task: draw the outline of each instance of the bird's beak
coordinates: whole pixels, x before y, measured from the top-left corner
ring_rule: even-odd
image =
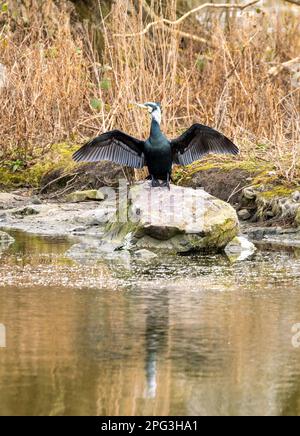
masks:
[[[131,102],[131,104],[139,107],[143,109],[148,109],[148,107],[146,105],[134,102]]]

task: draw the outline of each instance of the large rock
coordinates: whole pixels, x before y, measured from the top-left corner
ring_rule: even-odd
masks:
[[[133,186],[130,190],[128,205],[125,198],[121,204],[121,208],[118,213],[118,218],[107,225],[104,239],[113,242],[120,248],[135,249],[166,249],[176,253],[195,251],[216,250],[224,248],[238,233],[239,227],[237,215],[234,209],[227,203],[212,196],[201,189],[196,190],[172,185],[170,191],[166,188],[151,188],[148,182]]]
[[[5,210],[25,205],[26,204],[30,203],[30,198],[26,197],[24,197],[11,193],[0,192],[0,211],[1,209]]]
[[[76,203],[87,201],[101,201],[105,199],[105,195],[99,190],[88,190],[84,191],[77,191],[70,194],[66,196],[66,200],[67,202]]]

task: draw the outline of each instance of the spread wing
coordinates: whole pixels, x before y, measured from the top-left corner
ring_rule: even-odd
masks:
[[[117,130],[115,130],[103,134],[90,141],[73,154],[73,159],[77,162],[96,162],[104,160],[110,161],[115,163],[133,168],[141,168],[145,165],[144,148],[144,141],[137,139]]]
[[[198,160],[205,155],[210,153],[217,154],[228,154],[237,155],[239,152],[239,148],[231,141],[219,132],[207,126],[199,124],[195,124],[179,137],[171,141],[171,144],[173,156],[173,162],[180,165],[188,165]]]

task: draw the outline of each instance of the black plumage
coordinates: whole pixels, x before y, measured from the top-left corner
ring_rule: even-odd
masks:
[[[152,181],[152,186],[160,186],[158,180],[163,180],[165,185],[169,186],[169,182],[173,164],[182,165],[188,165],[197,160],[210,153],[217,154],[228,154],[237,155],[239,151],[238,147],[231,141],[221,133],[207,126],[199,124],[195,124],[179,137],[173,140],[169,141],[161,131],[160,127],[161,117],[161,112],[160,105],[156,103],[147,103],[138,106],[148,109],[151,114],[152,118],[150,137],[145,141],[137,139],[118,130],[107,132],[97,137],[86,144],[75,153],[73,157],[76,162],[86,161],[87,162],[95,162],[103,160],[108,160],[126,166],[139,169],[147,165]]]
[[[73,158],[76,162],[86,161],[87,162],[96,162],[106,160],[114,162],[118,164],[134,168],[143,168],[145,164],[143,150],[144,142],[130,136],[118,130],[114,130],[103,134],[90,141],[77,151],[74,153]]]
[[[235,144],[222,134],[215,130],[207,126],[199,124],[194,124],[184,133],[179,137],[171,141],[171,145],[174,163],[181,165],[188,165],[200,159],[204,156],[211,153],[214,154],[231,154],[236,155],[239,153],[239,149]]]

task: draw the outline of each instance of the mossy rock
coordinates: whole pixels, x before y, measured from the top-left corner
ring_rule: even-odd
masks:
[[[239,225],[236,212],[230,205],[210,195],[203,190],[196,190],[172,185],[170,191],[166,188],[150,188],[148,181],[134,186],[130,190],[128,205],[124,202],[116,221],[107,224],[104,240],[114,243],[114,245],[128,249],[147,249],[166,250],[172,253],[177,253],[209,251],[217,251],[224,248],[239,232]]]
[[[88,201],[102,201],[105,199],[105,195],[99,190],[88,190],[84,191],[77,191],[70,194],[66,196],[66,201],[72,203],[76,203]]]
[[[30,161],[24,166],[21,165],[16,169],[11,161],[5,161],[0,164],[0,188],[8,190],[22,187],[35,188],[39,188],[41,181],[45,174],[59,168],[63,168],[66,173],[71,171],[76,166],[72,159],[72,154],[78,149],[79,145],[64,142],[64,143],[53,144],[48,152],[44,154],[44,150],[36,151],[37,157],[32,165]]]

